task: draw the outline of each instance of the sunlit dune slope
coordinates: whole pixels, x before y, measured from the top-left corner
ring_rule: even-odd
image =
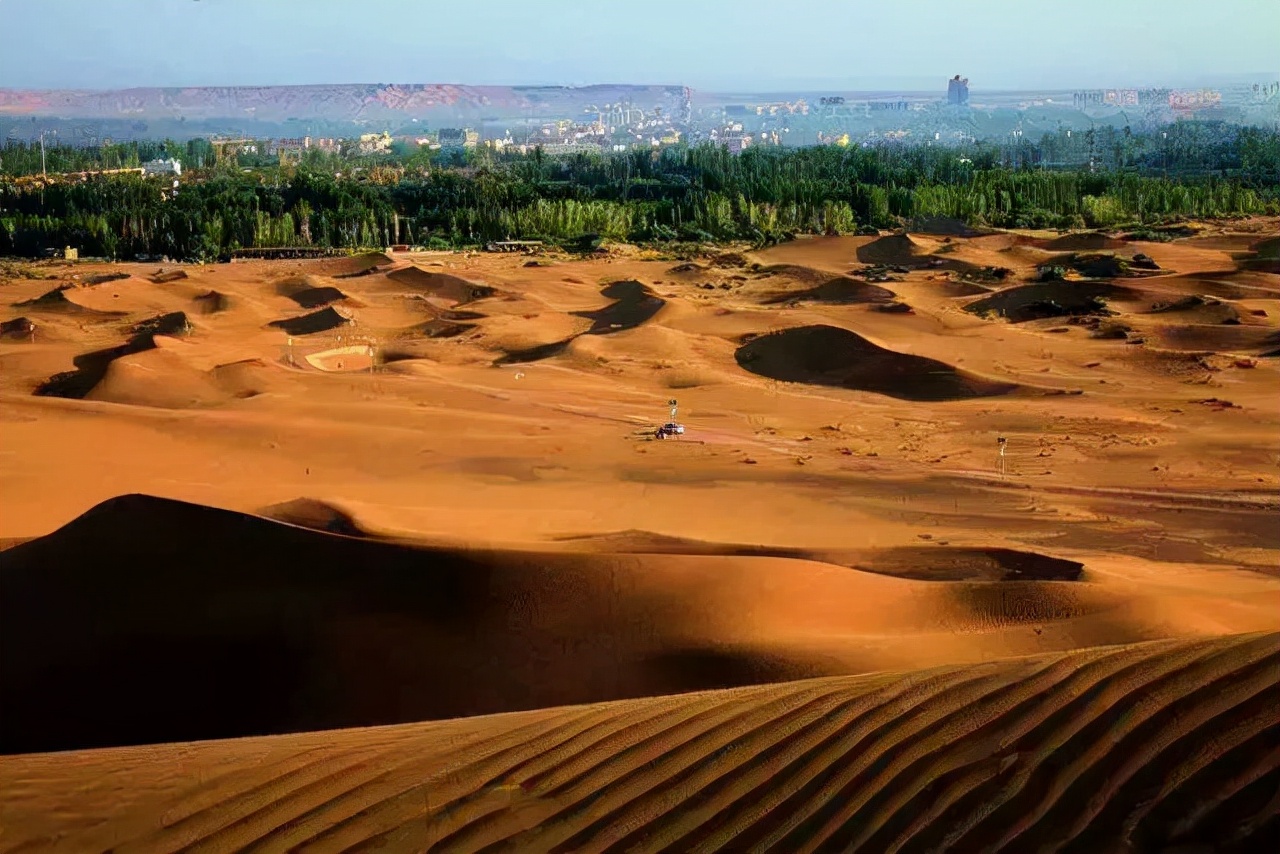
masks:
[[[1266,634],[1100,648],[921,671],[826,679],[388,728],[6,758],[0,769],[6,849],[27,852],[153,852],[178,850],[520,852],[936,852],[1269,852],[1280,838],[1276,801],[1280,774],[1280,635]]]

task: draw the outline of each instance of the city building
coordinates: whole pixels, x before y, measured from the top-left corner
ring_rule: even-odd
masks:
[[[359,144],[359,152],[362,154],[376,154],[389,153],[391,148],[392,139],[389,133],[384,132],[380,134],[374,133],[360,135]]]
[[[181,163],[176,159],[156,159],[143,164],[142,168],[144,175],[148,176],[168,174],[181,175]]]
[[[752,141],[751,135],[739,132],[733,132],[720,135],[720,142],[733,154],[739,154],[751,145]]]
[[[283,154],[299,156],[312,146],[312,138],[308,136],[300,138],[284,138],[273,140],[267,144],[267,153],[270,157]]]
[[[969,100],[968,78],[963,78],[958,74],[948,82],[947,101],[948,105],[964,106],[968,104]]]
[[[480,138],[479,132],[471,129],[449,128],[441,128],[438,134],[438,141],[441,148],[473,148],[478,145]]]

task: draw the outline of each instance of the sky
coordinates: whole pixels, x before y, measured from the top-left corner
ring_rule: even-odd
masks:
[[[940,88],[939,81],[962,73],[975,90],[1215,85],[1226,75],[1248,75],[1260,82],[1280,80],[1280,0],[237,0],[0,0],[0,88],[90,88],[347,83],[465,83],[479,85],[578,85],[608,83],[683,85],[719,92],[780,91],[813,87],[837,90]]]

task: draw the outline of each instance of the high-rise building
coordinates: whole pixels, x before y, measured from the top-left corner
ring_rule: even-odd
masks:
[[[964,78],[957,74],[955,77],[948,81],[947,104],[962,106],[967,105],[969,100],[968,79]]]

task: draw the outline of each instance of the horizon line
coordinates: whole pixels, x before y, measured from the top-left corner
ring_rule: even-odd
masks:
[[[555,83],[468,83],[452,81],[421,82],[347,81],[348,82],[224,84],[162,84],[97,87],[35,86],[0,86],[0,92],[50,92],[101,93],[142,90],[225,89],[266,89],[367,86],[375,87],[414,86],[443,86],[474,89],[517,89],[540,88],[550,89],[631,88],[665,89],[678,88],[706,94],[771,94],[824,89],[837,92],[899,92],[905,94],[934,92],[932,88],[889,87],[881,89],[874,84],[861,87],[846,83],[823,84],[814,82],[785,85],[771,84],[767,87],[696,87],[681,83],[627,82]],[[1150,83],[1130,84],[1088,85],[1041,87],[1032,86],[987,88],[970,86],[970,91],[998,94],[1032,92],[1049,94],[1082,90],[1103,89],[1188,88],[1180,85]],[[1246,73],[1208,74],[1204,77],[1246,78],[1253,75]],[[1259,77],[1269,75],[1280,78],[1280,72],[1258,72]],[[952,78],[942,78],[943,83]]]

